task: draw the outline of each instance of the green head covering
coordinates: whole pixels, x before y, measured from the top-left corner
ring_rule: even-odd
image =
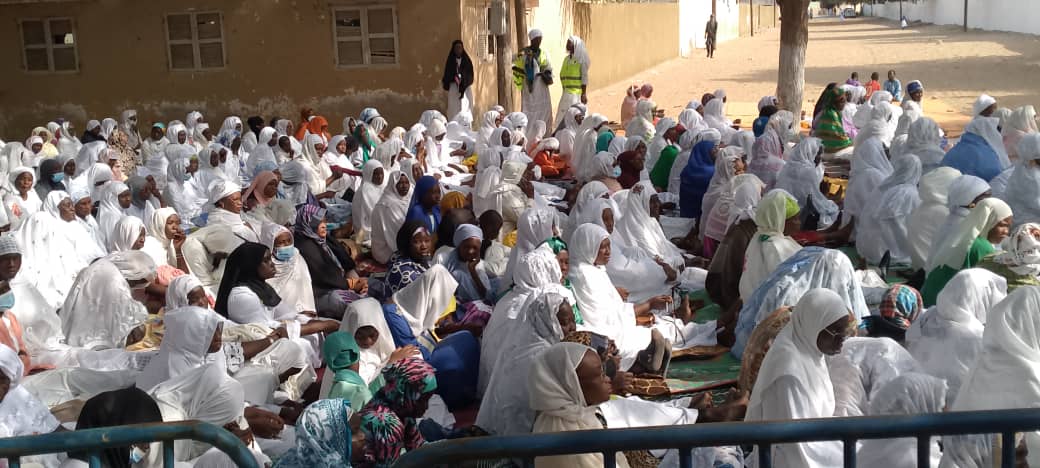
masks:
[[[561,251],[568,250],[568,247],[565,241],[558,237],[551,237],[544,242],[553,250],[554,254],[559,254]]]
[[[337,331],[327,336],[322,347],[322,353],[325,361],[329,369],[335,372],[345,370],[358,361],[360,357],[360,349],[355,339],[351,334],[341,331]]]
[[[785,200],[785,219],[790,218],[796,215],[801,211],[798,204],[793,198],[787,197]]]

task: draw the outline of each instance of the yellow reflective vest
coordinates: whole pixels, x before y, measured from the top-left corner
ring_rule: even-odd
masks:
[[[532,56],[532,49],[528,48],[524,48],[517,56],[513,63],[513,73],[514,83],[517,88],[522,90],[527,79],[525,65],[527,58]],[[550,65],[546,59],[546,55],[543,50],[539,50],[537,61],[540,73],[550,68]]]
[[[560,80],[564,92],[581,96],[583,83],[582,76],[582,68],[580,63],[574,60],[572,56],[567,56],[564,60],[560,73]]]

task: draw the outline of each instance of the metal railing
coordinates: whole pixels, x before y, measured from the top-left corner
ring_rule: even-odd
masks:
[[[522,459],[525,466],[533,466],[534,457],[591,453],[603,453],[605,468],[615,468],[615,453],[621,451],[662,449],[679,449],[680,468],[692,468],[691,449],[698,447],[749,445],[758,446],[759,468],[771,468],[771,446],[775,444],[817,441],[842,441],[845,468],[856,467],[856,441],[864,439],[916,438],[918,467],[929,467],[930,436],[978,434],[1002,434],[1001,460],[1003,468],[1014,468],[1016,452],[1015,433],[1040,430],[1040,408],[970,412],[956,412],[902,416],[809,419],[796,421],[742,422],[550,433],[515,436],[460,439],[429,444],[408,453],[395,464],[394,468],[421,468],[485,459]]]
[[[253,455],[240,440],[228,431],[211,424],[194,421],[185,422],[133,425],[60,432],[33,436],[26,436],[0,439],[0,459],[7,459],[9,468],[20,468],[20,457],[45,454],[69,452],[88,453],[88,463],[91,468],[101,468],[101,454],[104,449],[123,447],[154,442],[162,442],[164,468],[174,468],[174,440],[190,439],[210,444],[227,454],[239,468],[259,468]]]

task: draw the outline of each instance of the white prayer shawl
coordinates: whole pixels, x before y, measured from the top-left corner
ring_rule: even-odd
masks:
[[[520,216],[530,205],[531,201],[518,185],[520,183],[527,165],[517,161],[507,161],[503,164],[500,184],[492,193],[494,200],[494,208],[502,217],[504,222],[502,232],[510,232],[514,230]]]
[[[646,141],[651,141],[656,135],[656,129],[653,123],[656,104],[649,99],[639,99],[636,105],[635,115],[625,128],[625,136],[637,136],[641,137]]]
[[[630,191],[624,206],[624,215],[617,224],[616,230],[627,245],[644,250],[649,257],[660,257],[670,264],[675,265],[680,265],[684,263],[682,253],[665,235],[658,221],[651,216],[649,209],[651,199],[657,194],[651,183],[645,181],[638,184],[643,190],[636,192]]]
[[[994,117],[985,117],[977,114],[964,129],[964,133],[972,133],[985,139],[991,148],[996,153],[1002,169],[1008,168],[1011,164],[1009,157],[1003,143],[1003,139],[998,128],[999,122],[998,118]]]
[[[80,272],[59,312],[67,344],[88,349],[101,349],[124,348],[127,335],[132,329],[142,324],[148,316],[145,306],[133,298],[128,280],[148,280],[155,276],[155,264],[147,254],[139,251],[127,251],[114,253],[95,262]]]
[[[415,336],[420,336],[424,331],[433,330],[437,321],[454,298],[454,294],[459,284],[443,265],[434,265],[425,272],[415,281],[393,295],[399,313],[406,319]]]
[[[200,151],[199,156],[199,170],[194,176],[199,187],[209,188],[211,184],[217,181],[232,181],[227,176],[219,160],[217,166],[212,166],[210,161],[214,153],[219,153],[219,149],[215,148],[213,145]]]
[[[294,247],[295,252],[290,260],[284,261],[273,257],[276,272],[275,276],[266,280],[276,291],[284,303],[293,306],[297,313],[311,312],[316,311],[315,300],[312,283],[312,279],[306,262]],[[283,226],[272,223],[268,223],[263,226],[260,242],[273,251],[276,237],[284,233],[292,234]]]
[[[28,191],[24,199],[18,194],[16,190],[4,196],[3,200],[7,218],[10,222],[10,231],[17,231],[26,219],[41,209],[42,203],[35,189],[35,175],[32,168],[24,167],[15,168],[8,176],[13,187],[16,178],[23,173],[27,173],[33,176],[33,185]]]
[[[854,125],[858,128],[863,128],[869,123],[874,107],[883,102],[891,104],[893,100],[892,94],[886,91],[877,91],[872,94],[870,99],[865,103],[858,106],[856,115],[853,117]]]
[[[916,155],[921,161],[923,172],[928,173],[941,165],[942,160],[945,156],[945,151],[941,148],[943,133],[934,120],[924,117],[910,125],[908,136],[903,153]]]
[[[48,408],[33,396],[22,384],[23,375],[25,371],[22,362],[15,351],[8,347],[0,345],[0,370],[10,381],[10,387],[0,403],[0,438],[49,434],[59,427],[59,421],[52,416]],[[52,467],[57,465],[56,459]]]
[[[550,284],[559,284],[562,280],[562,273],[555,255],[547,245],[543,245],[518,258],[514,277],[515,283],[498,301],[495,305],[490,318],[484,329],[481,342],[480,364],[478,382],[478,392],[483,395],[503,351],[502,343],[513,335],[513,328],[523,321],[524,305],[530,295]],[[574,301],[573,297],[568,293],[569,300]]]
[[[666,117],[658,121],[655,131],[655,135],[651,141],[647,149],[645,166],[652,169],[659,159],[662,151],[674,142],[666,141],[665,136],[666,132],[678,124],[675,120]]]
[[[855,148],[852,160],[850,175],[844,203],[844,208],[847,215],[863,220],[865,213],[875,201],[869,197],[877,187],[888,177],[893,173],[893,167],[884,150],[883,144],[879,138],[870,138],[860,142]],[[857,229],[861,226],[857,225]]]
[[[824,173],[822,164],[818,165],[814,162],[823,147],[819,139],[813,137],[804,139],[785,155],[787,163],[778,175],[775,187],[786,191],[792,195],[804,210],[806,202],[811,202],[819,214],[819,229],[824,229],[830,226],[835,222],[840,211],[836,203],[825,197],[819,189]]]
[[[687,108],[680,112],[677,118],[678,122],[686,129],[678,142],[682,152],[689,152],[695,144],[695,140],[701,132],[709,128],[703,119],[700,113],[693,109]]]
[[[246,225],[242,218],[241,213],[235,213],[219,208],[214,207],[209,214],[207,226],[211,226],[220,227],[228,230],[244,242],[259,242],[259,237],[256,232],[261,226],[250,226]]]
[[[716,97],[710,101],[705,105],[704,120],[707,126],[720,132],[724,141],[729,141],[732,136],[737,131],[732,128],[732,122],[725,117],[725,104],[721,98]]]
[[[167,220],[172,216],[177,214],[173,208],[161,208],[153,212],[151,217],[145,225],[147,236],[145,247],[141,250],[150,255],[157,266],[165,265],[177,267],[177,255],[171,239],[166,237],[165,229]]]
[[[1018,145],[1022,138],[1028,135],[1038,133],[1037,114],[1035,108],[1031,105],[1026,105],[1015,110],[1002,129],[1003,140],[1010,159],[1014,160],[1018,158]]]
[[[921,165],[916,156],[907,155],[897,158],[893,163],[893,172],[875,189],[870,198],[872,205],[866,207],[862,229],[857,229],[856,239],[858,251],[873,265],[880,262],[886,251],[890,252],[892,264],[910,264],[909,237],[910,214],[921,204],[917,186],[921,176]]]
[[[123,216],[116,224],[110,237],[109,252],[115,252],[133,250],[133,246],[142,235],[145,235],[145,227],[143,222],[138,218],[130,216]]]
[[[522,213],[517,223],[517,235],[516,242],[510,252],[509,258],[503,278],[500,282],[499,293],[505,292],[512,284],[520,284],[516,276],[518,261],[537,247],[546,240],[558,234],[558,219],[555,213],[549,208],[533,207]]]
[[[1022,138],[1018,146],[1019,159],[1016,163],[1002,198],[1006,200],[1014,214],[1014,222],[1016,226],[1026,223],[1034,223],[1040,221],[1040,169],[1033,165],[1033,161],[1040,160],[1040,134],[1031,134]]]
[[[249,179],[255,176],[257,166],[264,162],[277,163],[272,147],[270,146],[270,142],[276,138],[277,132],[273,127],[264,127],[260,132],[255,147],[248,152],[250,156],[246,163],[246,172]]]
[[[580,126],[577,121],[577,116],[582,114],[580,109],[572,107],[566,110],[564,120],[564,128],[556,132],[555,136],[559,141],[559,154],[566,161],[571,161],[575,149],[576,133]]]
[[[395,349],[392,335],[386,323],[381,305],[375,298],[365,298],[354,302],[348,306],[339,330],[348,333],[353,336],[359,328],[369,326],[375,328],[379,335],[374,345],[369,348],[360,348],[359,375],[369,384],[378,377],[382,369]],[[323,382],[321,393],[323,397],[327,396],[334,379],[325,379],[329,384]]]
[[[582,312],[586,329],[614,339],[620,352],[622,369],[629,369],[635,361],[636,355],[648,347],[651,340],[651,329],[636,325],[633,304],[624,302],[611,281],[604,266],[594,265],[601,243],[610,237],[606,230],[596,224],[584,224],[575,231],[570,244],[571,263],[570,278],[579,308]]]
[[[762,362],[745,419],[749,421],[791,420],[832,417],[835,409],[835,398],[824,356],[817,346],[817,338],[820,332],[849,313],[842,298],[832,291],[825,289],[809,290],[799,301],[792,312],[791,321],[778,335]],[[835,441],[775,445],[771,447],[773,461],[776,466],[817,468],[840,466],[842,458],[841,442]],[[757,467],[757,448],[748,461],[750,467]]]
[[[885,146],[890,146],[894,135],[896,121],[893,115],[893,108],[891,104],[885,102],[881,102],[872,109],[870,122],[859,130],[853,145],[857,146],[868,139],[876,137],[880,139]]]
[[[129,187],[121,182],[114,182],[107,183],[103,188],[98,211],[99,234],[102,241],[110,250],[112,236],[116,225],[121,218],[126,215],[124,210],[120,204],[118,198],[120,194],[129,191]]]
[[[770,117],[762,135],[755,139],[749,155],[748,172],[758,176],[766,185],[768,189],[772,188],[779,173],[785,165],[784,156],[787,141],[789,141],[793,133],[794,115],[788,111],[780,111]]]
[[[868,414],[872,416],[899,415],[912,415],[944,412],[947,400],[947,384],[941,379],[924,374],[911,372],[897,377],[880,388],[871,400]],[[870,439],[862,441],[857,454],[857,465],[892,468],[918,468],[917,451],[917,438],[899,438],[897,439]],[[928,441],[930,458],[927,466],[937,468],[942,455],[937,436]]]
[[[611,248],[611,255],[606,266],[606,270],[611,281],[615,286],[623,288],[629,292],[628,301],[632,303],[638,303],[657,295],[665,295],[670,293],[670,286],[664,271],[643,249],[629,245],[617,232],[615,224],[615,230],[610,232]],[[620,210],[612,199],[595,199],[587,212],[589,216],[586,222],[595,224],[607,229],[603,219],[603,212],[609,209],[614,213],[615,223],[621,218]]]
[[[103,161],[99,161],[99,157],[108,146],[106,142],[102,141],[93,141],[85,144],[81,147],[76,156],[76,171],[75,175],[79,176],[94,164]]]
[[[179,215],[183,224],[188,224],[201,213],[202,208],[206,201],[207,197],[188,177],[187,168],[190,162],[186,157],[176,157],[171,159],[168,165],[167,176],[167,185],[164,194],[164,198],[168,206],[173,207]]]
[[[996,305],[990,313],[983,336],[982,349],[970,373],[965,380],[951,408],[952,411],[968,411],[1021,408],[1035,408],[1040,400],[1040,317],[1034,312],[1040,309],[1040,287],[1026,286],[1017,289]],[[993,464],[974,464],[964,458],[964,454],[976,451],[972,446],[979,437],[944,437],[944,467],[948,458],[955,463],[948,466],[968,467],[973,466],[993,466]],[[1028,432],[1023,435],[1028,447],[1040,447],[1040,433]],[[1040,453],[1031,450],[1026,459],[1030,466],[1040,465]]]
[[[984,269],[974,268],[959,271],[938,294],[936,305],[926,311],[911,325],[906,334],[906,347],[920,365],[922,371],[939,378],[945,379],[949,387],[950,400],[954,399],[982,348],[985,318],[995,305],[1004,299],[1007,293],[1007,283],[1005,278]]]
[[[148,391],[160,408],[164,422],[196,420],[212,424],[220,427],[242,418],[245,405],[245,394],[242,384],[231,378],[219,364],[214,363],[199,367],[160,384]],[[177,461],[185,461],[193,459],[205,453],[212,446],[187,440],[174,442]]]
[[[737,208],[735,202],[738,191],[744,191],[745,205],[750,196],[755,205],[760,198],[764,185],[755,175],[745,173],[734,177],[731,181],[729,189],[722,192],[706,218],[704,225],[704,236],[722,242],[730,226],[738,219]],[[753,216],[754,204],[749,207],[745,206],[751,216],[744,218],[749,219]]]
[[[561,305],[569,306],[566,297],[558,293],[563,285],[550,283],[529,296],[521,307],[523,313],[509,335],[500,344],[497,362],[493,366],[489,384],[482,400],[475,424],[495,435],[517,435],[530,433],[536,416],[530,405],[527,383],[532,362],[538,355],[563,339],[563,332],[556,315]]]
[[[597,417],[598,406],[587,406],[576,369],[588,352],[595,352],[586,346],[575,343],[564,342],[554,345],[536,357],[531,365],[527,385],[530,407],[537,415],[532,429],[532,433],[544,433],[603,429],[603,425]],[[598,468],[603,466],[603,455],[598,453],[589,454],[535,458],[535,466],[539,468]],[[617,453],[615,459],[617,468],[628,468],[627,458],[621,453]]]
[[[998,223],[1011,216],[1013,212],[1007,204],[997,198],[988,198],[979,202],[955,228],[951,234],[943,240],[942,244],[937,245],[934,254],[930,255],[926,271],[930,272],[941,265],[945,265],[956,270],[961,269],[972,244],[978,236],[984,236]]]
[[[772,190],[760,201],[754,217],[757,226],[757,230],[746,250],[744,269],[739,286],[740,296],[746,300],[750,298],[759,285],[771,274],[779,264],[801,249],[800,245],[791,238],[784,235],[783,231],[787,217],[785,216],[788,200],[794,201],[790,194],[781,190]]]
[[[952,181],[947,192],[947,206],[950,210],[949,214],[939,227],[929,248],[926,260],[936,253],[939,245],[943,245],[949,237],[954,233],[957,226],[967,215],[970,211],[969,205],[973,203],[976,198],[990,191],[990,185],[980,178],[970,175],[961,175]]]
[[[387,184],[387,178],[380,161],[370,160],[364,166],[361,186],[352,203],[352,217],[354,228],[361,240],[367,238],[372,229],[372,221],[373,209],[380,200]],[[381,182],[377,184],[373,183],[373,177],[378,169],[382,173]]]
[[[600,114],[593,114],[586,117],[581,124],[570,161],[570,165],[577,173],[576,175],[580,181],[588,181],[587,166],[590,165],[596,153],[596,143],[600,133],[599,130],[607,121],[606,117]]]
[[[137,379],[137,388],[151,389],[161,383],[202,366],[206,361],[210,344],[222,321],[220,317],[208,310],[193,306],[188,306],[166,311],[164,318],[164,335],[158,353],[148,364]]]
[[[907,225],[908,233],[908,243],[905,248],[909,251],[912,265],[915,269],[920,269],[925,267],[930,246],[940,234],[939,228],[949,215],[948,196],[951,183],[961,175],[956,169],[945,167],[940,167],[924,174],[921,178],[918,191],[921,203],[911,214]]]
[[[398,193],[396,186],[401,177],[410,178],[409,176],[399,171],[395,171],[390,176],[380,200],[373,209],[371,217],[372,229],[371,233],[373,258],[380,263],[387,263],[394,252],[398,250],[396,243],[397,232],[403,224],[414,187],[414,183],[410,183],[407,193],[403,196]]]

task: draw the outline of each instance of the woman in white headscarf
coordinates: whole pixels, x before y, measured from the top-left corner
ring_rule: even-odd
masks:
[[[1007,187],[1002,197],[1012,209],[1015,214],[1015,224],[1040,222],[1040,164],[1040,134],[1034,133],[1021,138],[1018,147],[1018,159],[1008,181]]]
[[[640,99],[636,105],[636,112],[634,117],[625,128],[625,134],[628,136],[638,136],[643,138],[647,141],[651,141],[655,136],[656,129],[653,124],[654,120],[654,112],[656,108],[656,104],[649,99]]]
[[[263,226],[260,242],[273,252],[272,258],[275,268],[275,276],[266,280],[275,290],[285,303],[293,305],[296,311],[300,313],[317,311],[311,276],[306,262],[303,257],[293,245],[293,235],[286,227],[272,223],[268,223]]]
[[[245,392],[242,384],[228,376],[226,371],[218,362],[197,367],[186,372],[177,377],[161,383],[146,391],[154,398],[160,409],[164,422],[174,422],[196,420],[221,427],[241,419],[245,408]],[[210,445],[189,440],[175,441],[176,460],[183,461],[195,459],[210,449]]]
[[[242,208],[241,187],[234,182],[219,180],[209,186],[207,226],[221,227],[229,230],[237,237],[246,242],[257,242],[259,238],[259,233],[262,228],[260,225],[254,226],[245,223],[241,215]]]
[[[757,176],[770,190],[775,183],[777,176],[784,166],[784,153],[787,148],[787,143],[794,134],[794,115],[789,111],[781,110],[771,116],[762,135],[756,138],[752,147],[747,171]]]
[[[754,215],[757,231],[747,248],[744,269],[740,282],[740,296],[746,300],[779,264],[799,250],[801,246],[787,235],[792,231],[797,231],[799,208],[797,202],[791,195],[782,190],[772,190],[759,203]]]
[[[225,174],[221,160],[219,145],[212,145],[201,150],[198,155],[199,163],[199,169],[194,176],[199,187],[206,188],[210,187],[213,182],[230,180]]]
[[[924,374],[911,372],[899,376],[882,386],[871,399],[868,416],[909,415],[940,413],[945,410],[947,401],[947,383],[941,379]],[[917,451],[918,438],[899,438],[897,439],[869,439],[862,441],[857,453],[857,465],[896,468],[918,468]],[[937,436],[928,441],[930,461],[924,466],[938,467],[942,455]]]
[[[714,240],[717,244],[721,244],[727,232],[738,216],[738,208],[735,203],[737,193],[741,190],[753,194],[757,193],[759,198],[766,185],[753,174],[742,174],[736,176],[731,180],[729,189],[720,193],[719,198],[714,205],[711,212],[707,214],[704,226],[704,236]]]
[[[364,330],[359,333],[361,329],[374,329],[377,336],[373,343],[367,347],[360,347],[359,369],[358,373],[367,383],[371,383],[380,377],[381,370],[390,360],[395,348],[392,334],[386,323],[379,301],[372,298],[365,298],[349,304],[339,331],[347,332],[352,336],[358,336],[370,331]],[[329,387],[334,379],[324,379],[330,382]],[[327,395],[327,390],[322,393]]]
[[[906,153],[906,144],[908,140],[910,126],[922,117],[916,110],[911,110],[904,113],[899,117],[895,126],[894,137],[889,145],[890,151],[893,157],[902,155]]]
[[[678,121],[686,130],[679,139],[678,143],[681,149],[680,153],[684,152],[688,153],[692,148],[695,143],[695,140],[701,132],[709,128],[703,119],[703,117],[696,109],[687,108],[680,112],[677,118]]]
[[[857,146],[862,142],[875,137],[879,138],[885,146],[890,146],[894,137],[894,133],[895,127],[893,115],[893,106],[886,102],[882,102],[873,107],[871,113],[871,117],[867,124],[860,129],[855,138],[854,145]]]
[[[371,237],[373,209],[380,200],[387,184],[387,178],[381,163],[376,160],[366,161],[363,171],[361,187],[357,192],[352,204],[352,218],[357,241],[365,245],[371,245]]]
[[[670,293],[670,282],[677,278],[676,269],[670,266],[662,259],[650,256],[636,244],[629,244],[615,228],[622,219],[621,211],[612,199],[594,199],[584,212],[588,217],[583,221],[601,226],[610,234],[611,244],[611,254],[605,266],[610,280],[617,288],[621,288],[629,294],[627,300],[634,303],[644,301],[652,297]]]
[[[890,255],[892,264],[909,264],[911,260],[909,246],[909,229],[910,215],[921,203],[917,186],[921,176],[921,162],[911,154],[897,158],[893,163],[893,172],[879,184],[870,197],[870,205],[864,207],[862,219],[865,222],[856,225],[856,248],[870,264],[878,264],[887,251]]]
[[[999,199],[987,198],[978,203],[970,212],[954,229],[950,235],[943,239],[930,256],[926,267],[927,275],[921,291],[925,307],[933,305],[938,294],[949,280],[961,269],[974,267],[986,256],[996,251],[995,245],[1006,239],[1012,223],[1012,209]]]
[[[9,382],[7,390],[0,400],[0,437],[8,438],[12,437],[48,434],[58,429],[60,425],[59,421],[52,416],[49,410],[22,385],[22,380],[25,373],[24,366],[17,353],[7,346],[0,345],[0,371]],[[43,466],[57,466],[56,458]],[[29,462],[28,458],[22,461]]]
[[[1005,147],[1012,162],[1016,161],[1018,157],[1018,145],[1024,136],[1038,133],[1037,114],[1035,108],[1031,105],[1027,105],[1016,109],[1002,130],[1003,140]]]
[[[992,114],[993,116],[982,115],[988,110],[992,111],[995,108],[997,101],[992,97],[983,93],[973,104],[973,118],[965,128],[963,133],[971,133],[980,137],[985,140],[992,150],[996,153],[1001,169],[1005,169],[1011,165],[1007,150],[1004,145],[1002,136],[999,127],[999,118]]]
[[[256,175],[257,169],[263,162],[277,163],[274,152],[274,147],[277,143],[277,130],[271,127],[264,127],[260,132],[257,143],[253,149],[249,154],[249,157],[246,163],[246,174],[250,179]]]
[[[655,216],[659,210],[659,202],[657,193],[649,182],[645,181],[637,184],[638,189],[634,187],[625,201],[623,210],[624,216],[620,218],[617,228],[618,233],[628,246],[643,250],[648,257],[658,258],[679,269],[684,263],[682,253],[665,235]]]
[[[983,332],[989,311],[1007,295],[1007,281],[998,275],[980,268],[965,269],[955,275],[939,294],[936,305],[925,312],[911,325],[906,334],[906,347],[920,365],[922,371],[947,381],[950,399],[954,398],[982,347]]]
[[[385,264],[398,249],[396,242],[397,232],[404,222],[410,201],[414,184],[409,175],[399,171],[394,171],[390,176],[379,201],[372,210],[371,220],[372,228],[371,234],[372,256],[377,262]]]
[[[555,138],[559,141],[560,149],[559,147],[561,157],[566,161],[570,161],[575,151],[575,144],[578,136],[577,132],[580,126],[580,121],[583,117],[581,110],[575,107],[571,107],[562,113],[564,116],[563,121],[564,127],[555,133]]]
[[[787,163],[778,175],[775,187],[786,191],[796,198],[801,209],[806,209],[806,203],[812,203],[819,215],[819,224],[816,229],[824,229],[830,226],[836,221],[840,211],[836,203],[825,197],[819,189],[824,173],[823,167],[819,159],[823,152],[822,142],[817,138],[805,138],[786,155]]]
[[[1009,293],[1022,286],[1040,286],[1040,225],[1032,223],[1025,223],[1012,229],[1010,235],[1001,244],[1002,250],[983,259],[977,266],[993,272],[1001,276],[1007,280]]]
[[[587,346],[575,343],[564,342],[555,344],[537,356],[531,364],[527,384],[530,407],[536,414],[532,432],[538,433],[604,429],[605,425],[600,420],[598,405],[610,399],[610,384],[603,372],[602,363],[596,352]],[[535,458],[535,468],[596,468],[604,466],[603,455],[599,453]],[[628,468],[628,461],[622,453],[615,453],[615,463],[618,468]]]
[[[503,224],[502,233],[510,233],[515,229],[521,215],[532,203],[531,199],[524,191],[521,186],[527,165],[518,161],[507,161],[503,164],[501,179],[498,187],[492,193],[495,210],[503,217]]]
[[[190,170],[192,166],[197,166],[197,159],[193,160],[194,155],[182,146],[173,151],[168,165],[166,178],[167,182],[166,189],[163,194],[166,205],[174,208],[180,216],[182,223],[189,223],[200,214],[207,197],[194,182]]]
[[[734,177],[743,173],[745,168],[742,150],[738,147],[724,147],[719,150],[715,158],[715,170],[707,189],[701,201],[701,215],[698,222],[702,239],[704,235],[707,218],[717,202],[725,192],[732,192],[731,184]],[[706,251],[713,251],[714,245],[710,249],[706,246]]]
[[[944,243],[947,238],[953,233],[957,225],[967,216],[971,209],[980,201],[991,196],[991,188],[987,182],[975,176],[969,175],[961,175],[950,182],[947,194],[947,206],[949,210],[949,214],[936,231],[934,241],[930,246],[927,257],[929,257],[937,250],[937,246]]]
[[[980,353],[951,407],[951,411],[971,411],[1036,407],[1040,394],[1040,317],[1035,312],[1040,306],[1040,287],[1021,287],[996,305],[989,316]],[[943,437],[943,466],[982,467],[996,466],[1000,448],[992,435]],[[1026,457],[1029,466],[1040,466],[1040,452],[1034,448],[1040,446],[1040,435],[1036,431],[1022,434],[1026,446],[1032,448]]]
[[[535,420],[535,412],[530,408],[527,383],[532,363],[537,356],[553,345],[560,342],[568,331],[573,331],[574,318],[568,298],[558,292],[563,286],[550,284],[528,296],[521,307],[522,314],[512,332],[499,345],[499,358],[493,366],[489,384],[482,400],[475,424],[495,435],[517,435],[530,433]],[[568,323],[568,330],[564,330],[560,323]]]
[[[874,202],[870,197],[874,190],[887,178],[892,174],[893,168],[880,139],[876,138],[868,138],[855,146],[844,204],[844,209],[848,218],[863,219],[866,213]]]
[[[939,228],[950,214],[949,198],[951,183],[962,175],[956,169],[945,167],[939,167],[921,176],[918,192],[921,203],[911,214],[907,225],[908,235],[908,244],[904,247],[910,252],[911,262],[914,269],[921,269],[925,267],[930,247],[940,234]]]
[[[732,126],[732,122],[727,119],[725,115],[724,102],[721,98],[716,97],[710,101],[705,105],[704,120],[707,126],[720,132],[724,141],[729,141],[737,131]]]
[[[109,239],[110,243],[109,252],[117,252],[135,250],[141,250],[147,240],[146,230],[143,222],[138,218],[130,216],[124,216],[115,225]]]
[[[204,365],[209,354],[219,351],[219,346],[213,346],[219,343],[222,329],[222,319],[216,314],[198,307],[188,306],[167,311],[164,317],[164,337],[157,355],[151,360],[137,379],[137,388],[150,389],[161,383]]]
[[[132,297],[132,290],[145,287],[155,276],[156,265],[146,253],[132,250],[114,253],[96,261],[79,274],[59,312],[67,344],[88,349],[104,349],[123,348],[130,331],[144,322],[148,314],[145,306]]]
[[[605,131],[606,117],[600,114],[593,114],[586,117],[579,128],[578,136],[575,142],[573,154],[570,159],[570,165],[576,172],[576,176],[582,181],[588,180],[587,175],[587,165],[590,165],[596,153],[596,142],[601,130]],[[638,135],[640,133],[630,133],[629,136]]]
[[[597,224],[584,224],[575,231],[570,244],[571,266],[569,274],[579,309],[582,313],[585,328],[615,340],[621,355],[621,368],[628,370],[639,360],[639,365],[651,371],[658,369],[664,364],[663,357],[659,356],[663,352],[660,334],[655,330],[637,325],[635,317],[651,314],[653,309],[662,308],[671,301],[669,296],[656,296],[641,304],[633,304],[624,301],[607,274],[605,266],[609,261],[611,249],[608,232]]]
[[[10,222],[10,230],[14,231],[19,229],[24,220],[41,209],[42,203],[35,189],[36,175],[31,167],[22,166],[9,171],[8,178],[11,185],[14,189],[13,193],[3,196],[4,206],[7,212],[7,217]]]
[[[835,398],[824,356],[840,353],[850,322],[855,323],[844,300],[835,292],[822,288],[808,291],[798,302],[791,315],[791,321],[778,335],[766,355],[755,383],[745,421],[783,421],[832,417],[835,409]],[[841,465],[842,450],[840,441],[821,441],[792,444],[778,444],[771,447],[771,458],[776,466],[823,467]],[[756,467],[759,456],[757,447],[749,460],[749,466]]]
[[[113,181],[106,184],[102,189],[97,219],[99,226],[99,235],[106,248],[110,248],[111,244],[110,240],[116,224],[122,217],[126,215],[124,206],[122,202],[127,201],[126,205],[130,205],[131,194],[128,186],[121,182],[117,182]]]
[[[557,214],[551,208],[535,207],[527,210],[522,213],[517,223],[517,238],[516,243],[511,250],[505,272],[499,285],[499,293],[504,292],[517,281],[515,277],[519,260],[549,238],[559,235]]]

